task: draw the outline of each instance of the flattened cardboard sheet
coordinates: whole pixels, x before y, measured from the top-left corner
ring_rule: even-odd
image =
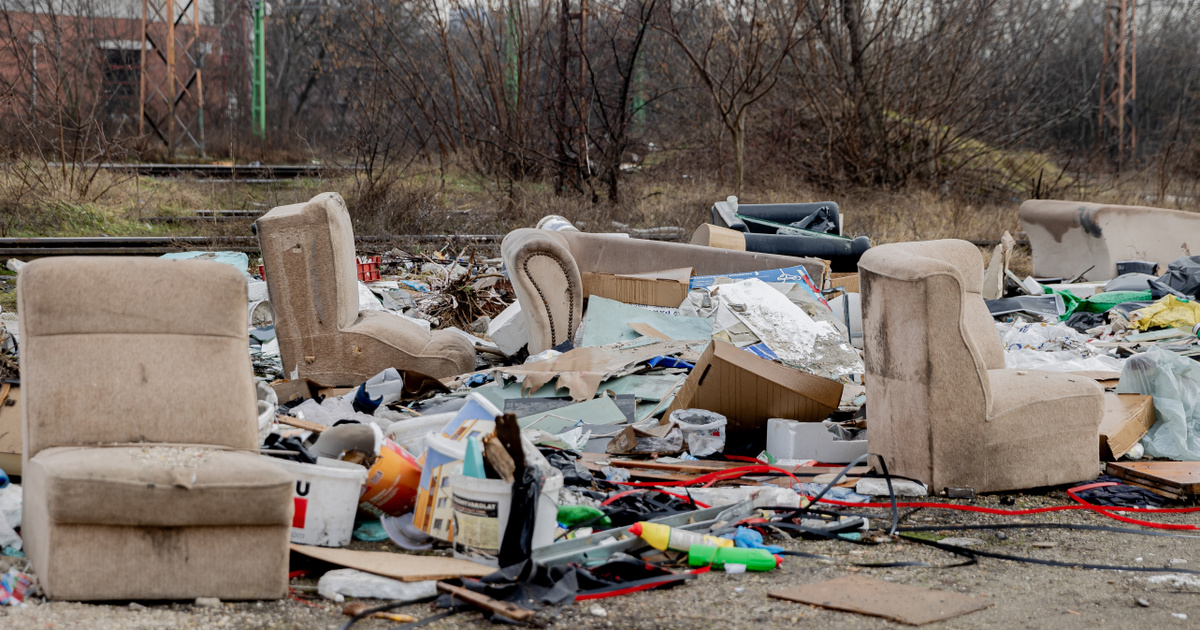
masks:
[[[974,597],[952,592],[928,589],[856,576],[831,580],[771,591],[768,596],[828,608],[890,619],[912,625],[921,625],[958,616],[990,607],[991,602]]]
[[[363,551],[292,544],[291,550],[306,556],[329,563],[407,582],[452,579],[462,577],[481,577],[495,571],[494,568],[469,561],[452,558],[371,551]]]

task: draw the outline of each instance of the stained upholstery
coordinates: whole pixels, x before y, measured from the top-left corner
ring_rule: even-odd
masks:
[[[245,279],[238,271],[222,263],[132,258],[71,257],[33,261],[21,270],[18,281],[23,401],[23,534],[28,554],[47,597],[71,600],[188,599],[203,596],[238,599],[281,598],[286,592],[292,480],[286,471],[257,454],[256,399],[249,357]]]
[[[1150,207],[1049,200],[1030,200],[1023,203],[1019,210],[1021,224],[1030,241],[1034,273],[1040,277],[1072,277],[1082,273],[1085,280],[1106,280],[1117,276],[1116,262],[1130,260],[1141,260],[1155,262],[1164,267],[1180,256],[1190,256],[1200,252],[1200,213]]]
[[[306,378],[330,386],[356,386],[389,367],[440,378],[468,372],[475,368],[475,351],[468,338],[449,331],[428,332],[416,324],[383,311],[359,311],[354,239],[348,209],[339,194],[323,192],[307,202],[274,208],[256,222],[284,371],[286,378]]]
[[[1099,450],[1098,430],[1103,411],[1103,390],[1091,379],[1072,375],[1004,369],[1003,347],[979,292],[982,285],[982,258],[976,247],[964,241],[946,240],[880,245],[865,253],[859,265],[862,299],[870,450],[883,456],[891,472],[925,481],[936,492],[948,487],[970,487],[981,493],[1067,483],[1094,478],[1098,472]]]

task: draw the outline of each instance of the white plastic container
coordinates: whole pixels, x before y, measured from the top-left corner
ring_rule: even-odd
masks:
[[[813,459],[821,462],[840,464],[850,463],[868,451],[868,440],[841,441],[835,439],[822,422],[801,422],[787,419],[771,418],[767,424],[766,451],[778,459]]]
[[[508,521],[512,500],[512,484],[502,480],[477,478],[456,474],[451,476],[454,534],[453,554],[455,558],[465,559],[491,566],[498,566],[497,556]],[[563,476],[556,470],[546,479],[539,497],[531,547],[538,548],[552,544],[557,526],[558,495],[563,486]]]
[[[453,411],[425,416],[420,416],[404,420],[397,421],[388,426],[384,433],[390,439],[404,448],[410,453],[419,455],[424,452],[426,447],[425,438],[430,432],[440,432],[445,425],[451,421],[457,412]]]
[[[331,547],[345,546],[351,541],[355,515],[367,470],[364,466],[327,458],[318,458],[318,464],[307,464],[272,458],[272,460],[290,473],[295,481],[293,488],[294,512],[290,540],[295,543]]]

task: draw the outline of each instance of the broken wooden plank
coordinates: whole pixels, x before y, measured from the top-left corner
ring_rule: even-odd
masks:
[[[1139,461],[1137,462],[1109,462],[1106,467],[1107,473],[1126,480],[1150,487],[1165,490],[1181,498],[1186,498],[1194,501],[1200,493],[1200,462],[1174,461]]]
[[[452,585],[442,582],[438,582],[437,587],[438,591],[450,594],[454,598],[471,604],[475,606],[518,622],[523,622],[533,617],[534,611],[519,606],[510,602],[496,600],[484,594],[475,592],[465,588]]]
[[[499,478],[508,483],[514,482],[515,464],[512,457],[501,443],[497,435],[493,433],[483,438],[485,470]]]
[[[323,425],[313,422],[289,416],[281,415],[277,415],[276,421],[280,424],[318,433],[322,432],[330,427]]]

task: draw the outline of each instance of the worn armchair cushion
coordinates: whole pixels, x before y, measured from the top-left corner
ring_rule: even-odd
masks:
[[[68,257],[35,261],[22,270],[19,280],[24,408],[31,425],[24,434],[26,457],[52,446],[106,442],[190,442],[248,449],[257,447],[257,424],[246,420],[257,416],[253,377],[248,356],[246,292],[245,276],[227,265],[205,261],[162,261],[158,259]]]
[[[285,470],[257,456],[257,403],[249,353],[245,273],[217,262],[108,257],[33,260],[18,276],[23,402],[23,538],[29,558],[47,598],[75,600],[186,599],[208,596],[230,599],[280,598],[286,594],[292,482]],[[190,444],[199,456],[179,459],[169,456],[178,444]]]
[[[46,449],[30,460],[27,477],[37,480],[39,492],[33,493],[44,498],[48,515],[55,523],[169,527],[174,526],[291,525],[290,502],[292,479],[285,470],[255,453],[225,450],[205,446],[160,444],[156,445],[113,447],[61,447]]]

